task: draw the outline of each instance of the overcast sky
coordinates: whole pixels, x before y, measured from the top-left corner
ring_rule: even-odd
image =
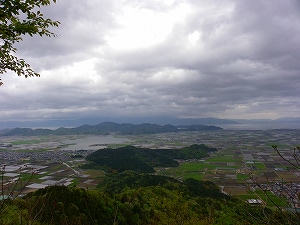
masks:
[[[260,118],[275,119],[281,117],[298,117],[300,109],[300,0],[292,0],[133,0],[58,0],[57,3],[42,9],[45,16],[61,22],[60,27],[51,29],[58,36],[54,38],[26,37],[18,46],[17,55],[25,59],[35,70],[41,74],[40,78],[23,78],[11,73],[2,75],[4,85],[0,87],[0,121],[19,120],[63,119],[75,119],[93,117],[122,117],[165,116],[185,118],[215,117],[233,119],[255,119]]]

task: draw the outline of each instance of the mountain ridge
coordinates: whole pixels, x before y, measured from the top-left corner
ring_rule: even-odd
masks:
[[[140,124],[147,123],[163,125],[170,124],[175,126],[182,125],[191,125],[196,124],[209,125],[213,125],[218,126],[232,124],[253,124],[266,123],[270,124],[275,123],[300,123],[300,117],[283,117],[276,119],[223,119],[214,117],[196,118],[183,118],[169,117],[164,116],[160,117],[117,117],[119,118],[110,117],[100,118],[96,117],[86,118],[72,119],[68,118],[62,119],[37,120],[21,121],[12,121],[0,120],[0,130],[16,128],[17,127],[44,128],[56,129],[60,127],[66,127],[68,128],[81,126],[84,124],[97,124],[109,121],[117,123],[130,123],[135,125]]]
[[[73,128],[69,128],[61,127],[55,130],[39,128],[38,129],[26,128],[19,128],[9,129],[2,131],[1,136],[28,136],[51,135],[84,135],[88,134],[101,135],[106,135],[112,133],[116,133],[129,135],[140,134],[151,134],[171,132],[190,131],[213,130],[222,130],[222,128],[217,126],[197,125],[186,125],[174,126],[169,124],[167,125],[150,124],[150,123],[137,124],[125,123],[120,124],[113,122],[105,122],[94,125],[90,125],[86,124]]]

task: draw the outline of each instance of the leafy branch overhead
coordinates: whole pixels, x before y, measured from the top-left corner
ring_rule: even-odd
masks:
[[[33,36],[35,35],[52,37],[56,35],[50,31],[48,27],[57,27],[60,23],[44,17],[40,10],[42,6],[50,5],[51,1],[49,0],[0,0],[0,60],[0,74],[6,73],[8,70],[15,72],[19,76],[24,76],[26,77],[35,76],[39,77],[40,75],[34,71],[26,61],[15,56],[17,49],[14,47],[15,43],[22,41],[22,35],[28,35]],[[3,84],[0,77],[0,86]],[[57,0],[51,0],[55,3]]]

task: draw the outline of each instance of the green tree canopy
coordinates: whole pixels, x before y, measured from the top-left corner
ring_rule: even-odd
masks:
[[[17,50],[14,46],[15,43],[22,41],[22,35],[31,35],[47,36],[50,37],[56,35],[47,29],[52,26],[58,27],[59,23],[58,21],[53,21],[48,18],[46,20],[40,10],[42,6],[50,5],[51,2],[56,2],[56,0],[0,0],[0,60],[0,74],[3,74],[9,70],[15,72],[19,76],[25,76],[26,78],[30,76],[41,76],[32,69],[29,64],[23,59],[19,59],[15,54]],[[0,77],[0,86],[3,84]]]

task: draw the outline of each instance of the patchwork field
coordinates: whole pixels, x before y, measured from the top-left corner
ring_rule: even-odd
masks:
[[[87,137],[81,136],[52,136],[30,137],[0,137],[0,166],[7,165],[4,176],[11,186],[20,174],[19,167],[26,164],[34,170],[39,169],[32,178],[30,170],[22,171],[22,182],[28,182],[25,192],[31,191],[44,185],[62,184],[73,185],[86,188],[95,188],[103,175],[101,171],[79,170],[77,166],[84,162],[84,158],[74,159],[73,155],[80,155],[85,156],[98,148],[109,147],[113,148],[128,145],[151,148],[177,148],[202,143],[210,147],[218,148],[218,152],[203,160],[179,160],[181,166],[174,168],[157,168],[157,174],[171,176],[181,180],[188,178],[213,181],[219,185],[225,193],[237,196],[242,199],[259,198],[263,199],[266,193],[259,193],[261,189],[256,184],[274,184],[282,181],[296,185],[292,186],[293,191],[299,192],[300,172],[288,163],[283,157],[289,161],[296,163],[292,154],[295,146],[299,146],[300,130],[241,131],[225,130],[221,131],[189,132],[143,135],[121,136],[125,141],[104,143],[100,136]],[[275,143],[280,150],[282,157],[271,147]],[[276,191],[272,190],[271,195],[277,196]],[[69,146],[76,150],[67,150]],[[76,149],[77,144],[82,149]],[[267,187],[271,190],[273,185]]]

